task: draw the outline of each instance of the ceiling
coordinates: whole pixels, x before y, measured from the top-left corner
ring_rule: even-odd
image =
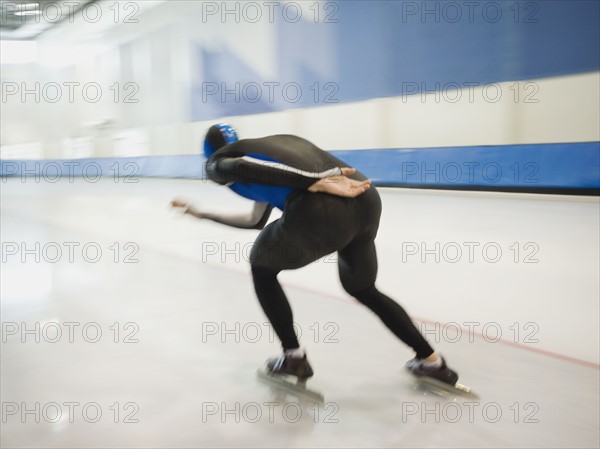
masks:
[[[65,21],[68,21],[71,16],[75,14],[88,4],[97,0],[0,0],[0,38],[4,40],[20,40],[34,39],[49,29],[56,26]]]

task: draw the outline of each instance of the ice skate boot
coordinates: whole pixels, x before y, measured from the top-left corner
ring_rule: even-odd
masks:
[[[416,357],[406,362],[406,368],[418,377],[426,376],[445,383],[451,386],[455,385],[458,379],[458,374],[447,366],[445,359],[441,356],[439,356],[441,360],[441,364],[438,366],[429,365],[425,363],[424,359],[420,359]]]
[[[295,393],[323,402],[324,398],[320,392],[307,388],[306,383],[308,379],[314,375],[314,374],[305,354],[301,357],[294,357],[284,352],[283,354],[278,357],[268,359],[264,367],[258,370],[258,374],[259,378],[284,389],[290,393]]]
[[[291,375],[296,377],[300,380],[306,380],[314,375],[313,370],[308,362],[305,354],[303,357],[293,357],[285,354],[285,353],[278,357],[268,359],[266,363],[266,368],[269,373],[275,375]]]
[[[451,396],[453,392],[463,393],[472,396],[477,397],[476,393],[473,392],[470,387],[458,383],[458,374],[447,366],[445,359],[439,355],[441,363],[432,364],[426,363],[424,359],[420,359],[416,357],[406,362],[405,366],[418,380],[424,386],[432,388],[434,393],[444,396]]]

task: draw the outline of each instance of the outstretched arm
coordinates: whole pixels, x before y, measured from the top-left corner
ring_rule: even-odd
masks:
[[[218,223],[224,224],[233,227],[244,229],[263,229],[270,216],[273,207],[266,203],[255,202],[251,213],[236,215],[225,215],[202,212],[197,210],[183,201],[177,200],[173,200],[170,205],[175,208],[182,208],[184,213],[200,219],[208,219]]]

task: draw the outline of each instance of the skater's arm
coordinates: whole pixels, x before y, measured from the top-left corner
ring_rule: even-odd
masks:
[[[233,215],[226,215],[207,213],[200,213],[194,210],[187,213],[200,218],[208,219],[215,222],[234,227],[244,229],[263,229],[270,216],[273,207],[266,203],[255,202],[252,210],[249,214]]]
[[[313,184],[307,189],[311,192],[322,192],[337,196],[348,197],[355,197],[363,193],[370,188],[371,180],[358,181],[347,177],[357,172],[355,168],[342,168],[342,175],[338,176],[333,176],[321,179]]]
[[[217,152],[206,161],[206,173],[211,180],[220,184],[226,184],[236,182],[290,187],[294,189],[306,190],[313,184],[320,179],[342,174],[342,168],[334,167],[317,172],[311,172],[298,169],[282,163],[262,160],[247,156],[232,157],[228,155],[224,155]]]
[[[242,229],[263,229],[270,216],[273,207],[266,203],[255,202],[252,210],[249,214],[229,215],[216,214],[205,212],[201,212],[184,202],[177,200],[171,202],[172,207],[182,208],[184,213],[200,219],[208,219],[215,222]]]
[[[365,192],[370,186],[370,180],[360,181],[351,179],[347,177],[355,173],[355,169],[347,167],[336,167],[320,172],[307,172],[283,164],[255,159],[247,156],[237,157],[221,157],[216,153],[206,162],[206,171],[209,179],[220,184],[225,184],[236,182],[284,186],[296,189],[327,193],[338,196],[355,197]]]

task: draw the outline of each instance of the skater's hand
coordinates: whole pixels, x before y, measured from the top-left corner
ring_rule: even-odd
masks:
[[[360,195],[370,188],[371,180],[359,181],[346,177],[355,173],[357,169],[351,168],[342,168],[342,175],[329,177],[321,179],[310,186],[308,190],[311,192],[322,192],[344,197],[356,197]]]
[[[186,202],[181,200],[176,200],[176,199],[171,201],[170,206],[174,208],[183,208],[184,210],[188,207]]]
[[[202,218],[202,214],[197,211],[191,206],[190,206],[184,201],[175,199],[171,201],[170,206],[176,209],[180,209],[183,214],[188,214],[193,215],[199,218]]]

